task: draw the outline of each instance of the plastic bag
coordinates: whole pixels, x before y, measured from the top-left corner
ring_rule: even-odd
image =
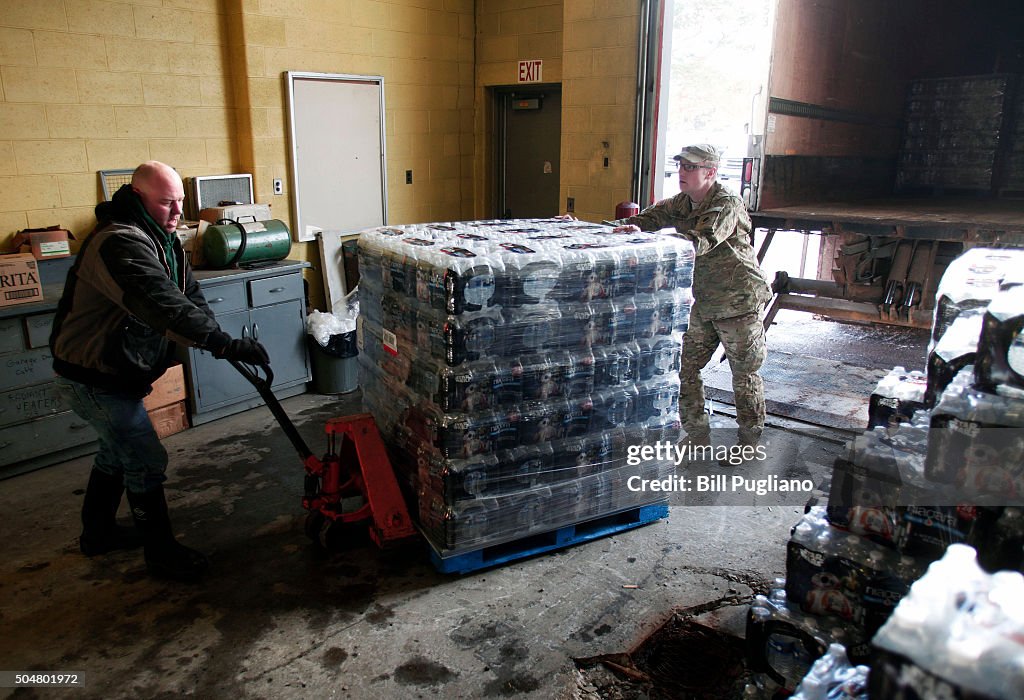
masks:
[[[322,312],[314,310],[309,313],[306,320],[306,332],[315,339],[319,345],[327,347],[333,336],[341,335],[354,332],[359,311],[358,297],[350,293],[346,298],[347,302],[344,315]]]

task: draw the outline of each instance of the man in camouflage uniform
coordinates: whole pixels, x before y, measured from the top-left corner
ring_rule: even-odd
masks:
[[[771,289],[756,260],[750,218],[740,197],[717,182],[718,150],[709,144],[687,146],[674,158],[679,164],[680,194],[652,205],[635,216],[615,221],[621,231],[634,230],[655,231],[665,228],[675,228],[674,235],[692,242],[696,253],[693,288],[695,301],[684,340],[680,373],[680,413],[688,439],[693,444],[709,444],[710,426],[704,407],[704,389],[700,373],[720,343],[724,346],[732,374],[740,445],[756,445],[763,429],[765,417],[764,384],[758,372],[767,356],[762,311],[771,298]]]

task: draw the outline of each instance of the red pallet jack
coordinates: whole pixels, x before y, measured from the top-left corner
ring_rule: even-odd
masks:
[[[382,548],[400,544],[417,535],[395,476],[384,445],[372,415],[360,414],[330,419],[325,426],[328,442],[327,452],[322,459],[313,454],[272,392],[273,373],[269,366],[255,367],[231,360],[231,365],[254,386],[297,451],[306,471],[302,505],[308,512],[305,529],[307,535],[327,546],[344,526],[365,523],[370,537],[377,546]]]

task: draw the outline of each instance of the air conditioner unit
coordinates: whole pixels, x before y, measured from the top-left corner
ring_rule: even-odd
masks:
[[[199,220],[199,212],[206,208],[216,207],[225,203],[254,204],[252,174],[230,174],[228,175],[200,176],[187,179],[185,184],[186,194],[185,217],[191,220]]]

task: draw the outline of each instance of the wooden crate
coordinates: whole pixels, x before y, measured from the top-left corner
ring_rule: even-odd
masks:
[[[175,403],[148,411],[149,416],[154,428],[161,439],[182,431],[190,427],[184,400]]]
[[[185,400],[187,395],[183,368],[182,364],[175,364],[168,368],[162,376],[153,383],[153,391],[143,399],[144,406],[148,412]]]

